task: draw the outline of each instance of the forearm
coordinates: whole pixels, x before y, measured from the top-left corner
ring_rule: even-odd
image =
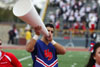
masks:
[[[26,49],[28,52],[32,52],[34,49],[34,45],[35,47],[36,40],[32,39],[31,40],[30,42],[26,44]]]
[[[34,36],[29,43],[26,44],[26,49],[28,52],[32,52],[34,49],[36,42],[38,38],[37,34],[36,36],[35,34]]]
[[[56,42],[53,42],[54,47],[56,48],[57,54],[65,54],[66,52],[66,50],[63,46]]]

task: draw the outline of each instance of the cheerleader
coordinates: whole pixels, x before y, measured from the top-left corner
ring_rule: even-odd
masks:
[[[100,43],[96,43],[94,46],[93,51],[92,51],[87,65],[85,66],[88,67],[100,67]]]

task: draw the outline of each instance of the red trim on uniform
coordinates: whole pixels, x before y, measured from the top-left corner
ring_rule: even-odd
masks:
[[[58,62],[58,60],[56,60],[51,64],[49,65],[44,62],[44,61],[37,57],[36,56],[36,61],[43,65],[43,66],[48,67],[54,67]]]
[[[44,66],[46,66],[47,67],[48,65],[40,59],[38,58],[36,58],[37,61]]]
[[[52,62],[54,63],[49,66],[51,67],[55,66],[58,62],[58,60],[54,61],[56,62]]]

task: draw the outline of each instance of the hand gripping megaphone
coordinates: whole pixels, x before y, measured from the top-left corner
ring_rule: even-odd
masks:
[[[13,8],[13,14],[25,22],[31,25],[33,28],[39,25],[40,26],[42,27],[41,31],[42,33],[43,34],[47,36],[48,36],[48,32],[43,22],[37,12],[33,5],[31,0],[18,0],[20,1],[16,2]]]

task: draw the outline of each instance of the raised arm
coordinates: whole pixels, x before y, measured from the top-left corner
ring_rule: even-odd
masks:
[[[41,31],[41,26],[38,26],[34,28],[35,34],[32,39],[31,39],[29,43],[26,44],[26,49],[29,53],[30,52],[34,51],[34,47],[36,43],[36,41],[37,41]]]

